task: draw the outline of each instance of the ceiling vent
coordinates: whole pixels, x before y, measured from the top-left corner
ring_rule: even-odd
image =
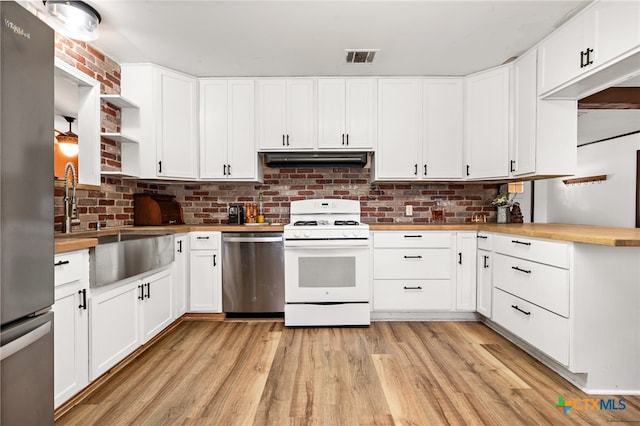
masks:
[[[375,56],[379,49],[345,49],[346,53],[347,53],[346,58],[346,63],[370,63],[374,61]]]

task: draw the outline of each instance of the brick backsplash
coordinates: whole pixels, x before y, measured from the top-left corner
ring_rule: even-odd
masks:
[[[498,192],[498,184],[436,183],[406,183],[398,184],[378,183],[370,184],[370,170],[366,168],[295,168],[277,169],[265,168],[264,184],[238,183],[199,183],[179,185],[169,185],[159,192],[174,195],[183,208],[185,221],[190,224],[227,224],[227,208],[229,204],[258,202],[259,193],[263,194],[265,216],[268,221],[288,223],[290,201],[312,198],[341,198],[361,201],[361,219],[367,223],[429,223],[432,217],[432,210],[441,208],[445,213],[445,222],[458,223],[470,222],[473,214],[486,214],[489,221],[495,217],[495,208],[489,204]],[[413,216],[405,217],[405,205],[413,205]]]
[[[106,176],[102,177],[100,190],[77,190],[77,196],[81,225],[73,230],[95,229],[98,222],[104,227],[133,225],[133,194],[139,192],[155,192],[173,195],[183,207],[185,222],[189,224],[223,224],[227,222],[227,208],[229,204],[257,202],[259,193],[263,193],[267,221],[288,223],[290,201],[311,198],[347,198],[361,201],[362,221],[369,223],[426,223],[431,221],[433,209],[442,209],[445,213],[445,221],[451,223],[469,222],[474,214],[486,214],[489,221],[495,218],[495,209],[489,204],[498,191],[498,184],[426,183],[370,184],[370,168],[295,168],[278,169],[264,168],[264,183],[152,183]],[[120,94],[120,66],[113,60],[86,42],[70,40],[56,33],[56,56],[100,82],[102,94]],[[119,142],[101,138],[101,170],[116,171],[121,170],[121,148]],[[120,109],[103,101],[101,108],[101,126],[103,132],[120,132]],[[60,231],[63,218],[63,190],[58,188],[55,192],[55,230]],[[410,203],[413,207],[413,217],[405,217],[405,207]]]

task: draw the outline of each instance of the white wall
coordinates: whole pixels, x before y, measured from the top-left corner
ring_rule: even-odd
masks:
[[[535,222],[584,224],[608,226],[635,227],[636,185],[636,153],[640,148],[640,133],[607,141],[579,147],[577,159],[578,163],[576,177],[583,177],[607,174],[607,180],[602,183],[575,185],[565,185],[560,178],[543,182],[536,182],[536,203]]]

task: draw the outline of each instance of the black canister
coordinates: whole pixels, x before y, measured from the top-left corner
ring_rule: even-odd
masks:
[[[228,223],[231,225],[240,225],[244,224],[244,207],[241,205],[230,205],[228,211]]]

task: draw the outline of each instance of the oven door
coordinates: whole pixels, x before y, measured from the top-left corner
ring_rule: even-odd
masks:
[[[338,240],[317,245],[299,244],[285,244],[285,303],[331,303],[354,302],[368,302],[370,298],[370,267],[371,251],[369,246],[366,242],[356,246],[346,246]]]

